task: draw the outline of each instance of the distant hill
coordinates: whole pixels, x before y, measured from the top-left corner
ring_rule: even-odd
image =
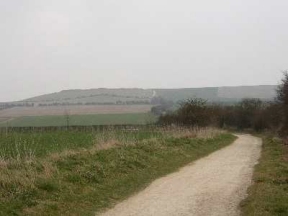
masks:
[[[276,95],[276,85],[262,85],[260,86],[248,86],[226,87],[191,88],[179,89],[137,89],[139,88],[131,89],[109,89],[103,88],[99,89],[77,90],[79,89],[71,90],[65,90],[60,92],[38,96],[24,100],[24,102],[43,104],[63,103],[80,104],[133,104],[150,103],[152,98],[160,97],[175,102],[196,97],[205,99],[214,102],[224,102],[231,103],[236,102],[244,98],[259,98],[263,100],[272,100]]]
[[[44,95],[39,96],[25,100],[25,102],[31,102],[47,104],[56,103],[74,103],[89,104],[93,103],[98,104],[111,104],[134,103],[150,103],[150,101],[153,96],[154,92],[153,90],[135,89],[106,89],[103,88],[99,89],[77,90],[65,90],[60,92]]]
[[[274,98],[276,95],[276,90],[277,86],[269,85],[265,85],[261,86],[254,86],[226,87],[222,87],[218,88],[218,97],[221,98],[235,98],[237,99],[246,97],[247,98],[252,98],[269,99]]]

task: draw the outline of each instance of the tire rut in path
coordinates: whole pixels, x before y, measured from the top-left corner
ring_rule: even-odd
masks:
[[[238,139],[234,143],[203,158],[181,169],[177,172],[166,176],[155,181],[143,191],[131,197],[101,215],[104,216],[191,216],[233,216],[239,215],[239,204],[246,196],[246,192],[251,183],[254,165],[256,164],[260,156],[262,143],[261,139],[248,135],[237,135]]]

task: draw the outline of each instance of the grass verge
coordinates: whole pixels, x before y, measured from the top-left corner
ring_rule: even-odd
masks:
[[[0,215],[92,215],[112,206],[123,199],[144,188],[154,180],[160,177],[170,173],[191,162],[231,143],[236,139],[233,135],[222,133],[216,134],[212,138],[202,131],[200,137],[204,134],[210,138],[197,138],[194,132],[190,133],[185,132],[185,137],[173,137],[170,133],[161,132],[159,136],[151,136],[146,139],[142,137],[132,142],[121,144],[119,140],[105,140],[105,143],[112,142],[112,148],[108,148],[96,146],[65,151],[46,155],[45,157],[38,157],[27,160],[16,159],[6,160],[0,160]]]
[[[274,215],[281,216],[288,216],[288,146],[283,144],[281,140],[271,138],[263,137],[263,146],[262,155],[258,165],[255,167],[254,178],[254,183],[249,189],[248,193],[249,195],[247,199],[243,201],[241,205],[242,211],[242,215],[249,216],[261,216],[270,216]]]

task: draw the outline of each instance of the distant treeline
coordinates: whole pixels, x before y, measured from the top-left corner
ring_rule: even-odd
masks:
[[[71,98],[71,97],[62,98],[56,99],[50,99],[42,100],[41,102],[46,102],[63,101],[79,99],[83,99],[99,97],[103,96],[106,97],[114,98],[118,98],[137,99],[141,99],[145,101],[149,101],[150,98],[149,97],[139,96],[131,96],[123,95],[113,94],[104,93],[100,94],[93,94],[86,96],[79,96]],[[40,101],[35,100],[28,100],[31,102],[38,102]]]
[[[45,103],[39,103],[38,106],[67,106],[86,105],[158,105],[162,111],[167,109],[173,106],[174,104],[174,102],[170,101],[168,101],[160,97],[155,97],[149,100],[139,100],[127,101],[123,101],[119,100],[115,102],[78,102],[74,103],[70,102],[63,102]]]
[[[0,104],[0,110],[2,110],[11,108],[16,107],[34,107],[34,103],[30,103],[26,102],[22,103],[23,102],[19,103],[4,103]]]
[[[151,101],[149,100],[143,101],[139,100],[141,101],[125,101],[107,102],[87,102],[83,103],[81,102],[73,103],[69,102],[65,102],[59,103],[61,102],[47,103],[31,103],[27,102],[21,103],[4,103],[0,104],[0,110],[9,109],[9,108],[18,107],[32,107],[37,106],[41,107],[58,106],[80,106],[103,105],[150,105],[151,103]]]
[[[119,100],[115,102],[74,102],[76,103],[70,102],[63,102],[43,103],[39,103],[38,106],[66,106],[85,105],[159,105],[159,106],[162,111],[167,109],[174,105],[174,102],[165,100],[161,97],[152,97],[154,98],[143,100],[139,100],[123,101]],[[127,96],[124,98],[133,98],[128,96]],[[135,97],[140,99],[142,99],[139,97]],[[115,97],[118,95],[114,95]]]
[[[0,134],[6,133],[19,132],[31,132],[35,133],[37,132],[42,133],[40,132],[59,131],[67,131],[65,130],[74,131],[79,131],[92,132],[90,131],[96,132],[100,132],[106,130],[111,130],[109,131],[117,130],[132,131],[143,130],[147,130],[147,131],[156,129],[154,124],[148,125],[150,124],[144,125],[124,124],[122,125],[98,125],[80,126],[76,126],[72,125],[68,127],[66,126],[54,126],[34,127],[0,127]]]
[[[50,106],[67,106],[88,105],[86,106],[93,105],[144,105],[151,104],[150,101],[118,101],[114,103],[112,102],[88,102],[84,103],[80,102],[74,103],[67,102],[59,103],[58,102],[52,103],[40,103],[37,105],[41,107]]]
[[[277,96],[273,102],[264,102],[259,99],[244,99],[240,102],[234,105],[230,105],[226,106],[214,104],[208,104],[204,99],[191,99],[180,103],[180,108],[175,111],[162,114],[159,119],[159,124],[164,125],[172,125],[170,124],[189,126],[217,126],[223,128],[227,127],[241,129],[252,129],[256,131],[269,130],[283,134],[288,135],[288,72],[284,72],[284,77],[281,84],[278,89]]]

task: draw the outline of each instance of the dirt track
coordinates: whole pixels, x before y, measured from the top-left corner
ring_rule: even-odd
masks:
[[[245,198],[247,189],[251,182],[253,172],[253,168],[259,158],[261,150],[261,139],[248,135],[239,135],[239,139],[231,145],[208,156],[199,160],[192,164],[181,169],[180,171],[159,179],[154,182],[142,192],[117,205],[112,209],[101,215],[104,216],[174,216],[178,215],[185,216],[211,216],[230,216],[239,215],[239,211],[238,206],[241,200]]]

